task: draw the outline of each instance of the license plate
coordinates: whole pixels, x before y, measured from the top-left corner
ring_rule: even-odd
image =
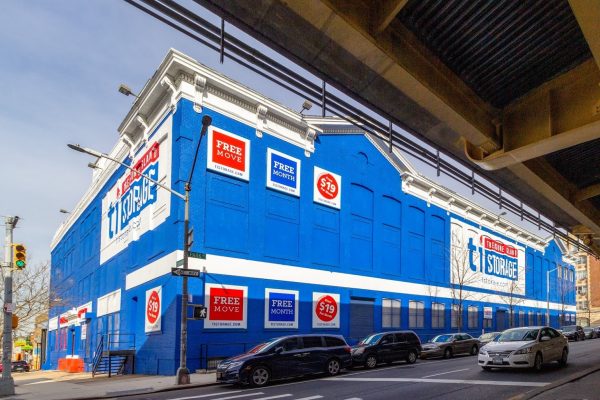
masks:
[[[493,359],[492,363],[496,365],[502,365],[503,363],[503,359],[500,357],[497,357],[493,358]]]

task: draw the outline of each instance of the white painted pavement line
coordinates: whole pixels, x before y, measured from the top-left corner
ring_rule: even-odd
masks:
[[[550,382],[530,382],[508,381],[469,380],[449,379],[435,379],[413,378],[341,378],[327,378],[323,380],[338,381],[371,382],[398,382],[421,383],[461,384],[480,385],[512,386],[533,387],[540,387],[548,385]]]
[[[35,385],[47,383],[55,383],[59,381],[49,380],[42,380],[44,381],[33,382],[20,385],[22,386]]]
[[[320,395],[316,395],[314,396],[306,397],[295,399],[293,400],[314,400],[323,398],[324,397]]]
[[[448,374],[456,372],[466,371],[470,369],[471,368],[466,368],[462,369],[450,371],[440,373],[429,375],[422,377],[423,378],[428,378],[436,376],[445,375],[443,374]]]
[[[212,399],[210,400],[220,400],[233,399],[237,398],[253,396],[265,394],[262,392],[258,392],[250,393],[234,396],[228,396],[228,395],[243,392],[241,391],[232,391],[230,392],[220,392],[208,394],[200,395],[185,397],[173,398],[167,400],[183,400],[196,399],[227,395],[226,396],[228,397],[223,397]]]
[[[276,395],[267,397],[255,398],[251,400],[268,400],[281,398],[288,397],[292,396],[292,394],[283,394],[281,395]]]

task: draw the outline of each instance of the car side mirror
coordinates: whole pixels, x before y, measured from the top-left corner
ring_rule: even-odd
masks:
[[[545,342],[551,340],[551,337],[547,336],[542,336],[540,340],[541,342]]]
[[[280,347],[276,347],[274,352],[276,353],[274,354],[281,354],[284,350],[284,349],[281,345]]]

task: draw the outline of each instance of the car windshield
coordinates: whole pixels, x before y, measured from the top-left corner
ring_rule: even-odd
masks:
[[[495,332],[492,333],[488,333],[481,335],[479,339],[482,340],[492,340],[499,334]]]
[[[431,340],[431,342],[438,343],[443,343],[451,341],[453,337],[453,335],[445,334],[447,335],[439,335],[435,337]]]
[[[509,330],[502,333],[497,339],[498,342],[527,341],[536,340],[538,335],[539,329],[516,329],[514,330]]]
[[[385,334],[381,333],[378,333],[380,334],[375,334],[368,336],[362,340],[357,344],[361,345],[369,345],[377,343],[382,337]]]
[[[260,344],[254,347],[247,352],[249,354],[253,354],[262,353],[268,350],[272,347],[272,345],[279,341],[279,339],[272,339],[272,340]]]
[[[562,329],[561,330],[565,332],[571,332],[576,330],[576,326],[564,326],[560,328]]]

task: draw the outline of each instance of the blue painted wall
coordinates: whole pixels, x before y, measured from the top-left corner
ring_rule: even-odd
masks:
[[[267,134],[258,139],[254,128],[205,108],[201,115],[195,112],[190,101],[180,100],[173,118],[172,186],[181,193],[192,162],[203,115],[210,115],[215,126],[251,140],[250,182],[206,170],[206,137],[202,144],[192,184],[191,203],[191,223],[194,228],[193,251],[258,261],[445,287],[449,287],[449,265],[450,217],[461,218],[402,192],[402,181],[397,171],[363,135],[322,135],[317,138],[314,154],[307,158],[302,149]],[[89,343],[81,342],[79,329],[75,333],[75,353],[90,363],[99,335],[110,332],[134,335],[137,350],[136,373],[173,374],[179,363],[180,278],[166,275],[127,291],[124,285],[127,274],[181,247],[183,202],[172,196],[170,216],[164,223],[103,264],[99,263],[101,200],[123,171],[121,167],[52,251],[51,289],[63,301],[51,310],[50,317],[93,300],[113,290],[122,289],[121,312],[92,319],[88,331]],[[422,301],[425,307],[424,328],[414,329],[424,339],[450,330],[450,299],[434,298],[430,295],[414,296],[370,290],[332,287],[217,275],[209,271],[203,278],[189,281],[194,303],[204,303],[204,283],[218,283],[248,286],[248,328],[244,330],[203,330],[203,321],[189,321],[188,365],[192,370],[205,366],[205,359],[236,353],[262,340],[288,333],[311,332],[312,291],[337,293],[341,295],[341,327],[328,332],[349,335],[350,298],[373,299],[375,307],[373,331],[381,330],[381,302],[383,298],[401,299],[401,328],[409,329],[408,301]],[[264,287],[300,290],[299,329],[291,331],[264,329]],[[301,197],[295,197],[266,188],[266,160],[267,146],[302,160]],[[544,253],[526,248],[526,299],[546,300],[546,272],[562,264],[559,247],[552,242]],[[314,165],[342,175],[342,208],[338,210],[313,202],[313,169]],[[144,334],[145,290],[163,285],[162,332]],[[506,305],[467,301],[464,305],[463,330],[479,335],[483,326],[483,306],[492,306],[494,311],[506,309]],[[60,330],[49,332],[47,368],[56,368],[58,360],[71,352],[71,334]],[[575,305],[574,282],[567,298],[559,298],[557,271],[551,273],[550,301]],[[431,301],[445,303],[445,329],[431,329]],[[467,306],[478,307],[477,325],[469,329],[467,323]],[[516,306],[517,317],[520,311],[542,313],[546,310]],[[558,325],[558,312],[553,311],[552,325]]]

